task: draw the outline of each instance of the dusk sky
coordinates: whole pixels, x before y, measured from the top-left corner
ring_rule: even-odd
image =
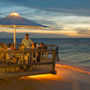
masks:
[[[52,27],[55,29],[45,30],[29,30],[23,29],[21,30],[17,29],[17,37],[23,37],[24,34],[19,34],[21,33],[30,32],[32,38],[51,38],[79,38],[90,38],[90,0],[0,0],[0,18],[2,18],[8,16],[11,12],[15,12],[19,13],[22,17],[29,19],[41,24]],[[13,30],[8,28],[0,28],[0,38],[7,37],[12,37]],[[10,33],[12,34],[9,34]]]

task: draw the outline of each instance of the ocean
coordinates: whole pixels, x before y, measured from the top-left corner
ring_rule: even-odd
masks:
[[[32,38],[33,41],[39,44],[41,42],[43,42],[45,44],[51,44],[59,46],[59,56],[60,60],[73,63],[73,64],[87,67],[90,67],[90,38]],[[5,39],[0,39],[0,42],[9,43],[13,42],[13,39],[7,39],[3,38]],[[19,39],[17,39],[17,43],[20,44],[22,40],[21,38]]]

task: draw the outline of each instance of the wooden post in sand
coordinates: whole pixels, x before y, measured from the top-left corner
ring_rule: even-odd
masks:
[[[52,74],[56,74],[55,67],[55,57],[56,51],[54,49],[52,52]]]

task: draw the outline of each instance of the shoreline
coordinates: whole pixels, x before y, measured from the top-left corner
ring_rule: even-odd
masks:
[[[73,70],[67,69],[63,67],[58,67],[56,64],[56,69],[57,73],[56,75],[48,74],[41,75],[31,76],[23,77],[16,79],[12,79],[1,81],[0,82],[0,89],[3,90],[90,90],[90,75],[89,75],[79,72]]]

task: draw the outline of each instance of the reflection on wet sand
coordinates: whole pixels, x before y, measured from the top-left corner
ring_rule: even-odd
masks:
[[[51,74],[44,74],[40,75],[36,75],[32,76],[22,77],[19,79],[38,79],[36,80],[43,79],[56,80],[62,80],[64,79],[60,76],[55,75]]]

